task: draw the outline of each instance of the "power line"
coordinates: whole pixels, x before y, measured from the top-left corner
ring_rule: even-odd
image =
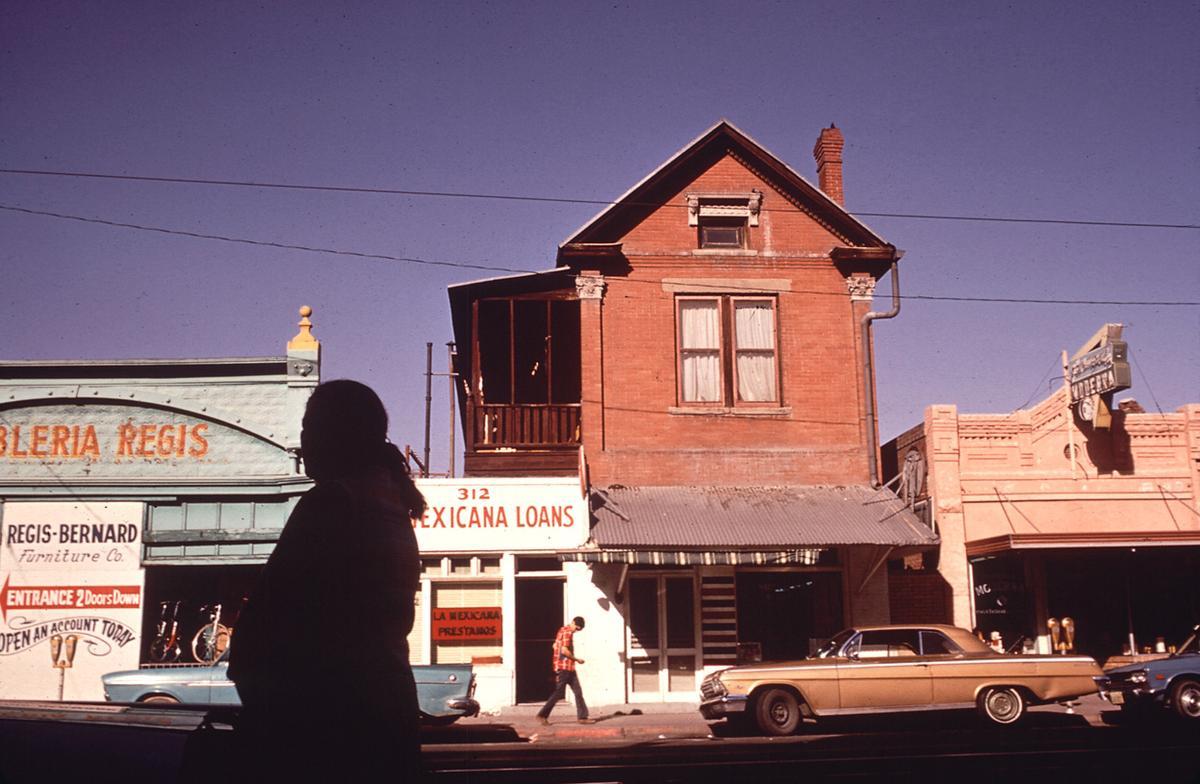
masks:
[[[520,273],[532,273],[536,271],[460,262],[443,261],[337,249],[261,240],[143,225],[26,208],[10,205],[0,204],[0,210],[128,229],[195,238],[291,250],[425,265]]]
[[[138,182],[328,192],[439,198],[473,199],[592,205],[608,207],[614,206],[617,202],[593,199],[446,191],[418,190],[356,186],[299,184],[218,179],[109,174],[104,173],[0,168],[0,174],[78,178]],[[855,211],[849,214],[860,217],[967,222],[982,222],[1134,228],[1200,230],[1200,224],[1182,224],[1068,219],[1032,218]],[[688,205],[634,202],[622,202],[630,206],[665,207],[684,209]],[[775,211],[764,207],[763,212]]]
[[[520,274],[549,274],[543,271],[476,263],[427,259],[261,240],[145,225],[0,204],[0,210],[126,229],[263,247],[404,263]],[[1029,304],[1191,307],[1200,306],[1200,301],[1146,301],[1050,299],[1003,297],[969,297],[911,294],[902,294],[901,299],[958,302],[972,302],[1018,304]],[[609,279],[624,284],[636,284],[662,285],[659,280]],[[840,296],[845,294],[823,291],[782,291],[776,293]],[[720,287],[724,290],[738,290],[743,288],[732,282]],[[762,287],[748,287],[748,291],[762,293]]]

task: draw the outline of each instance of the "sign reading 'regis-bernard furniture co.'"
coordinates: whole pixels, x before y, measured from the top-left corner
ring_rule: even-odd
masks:
[[[60,693],[68,700],[103,700],[100,676],[109,671],[137,668],[144,606],[144,573],[140,563],[143,504],[135,502],[9,502],[5,503],[0,535],[0,699],[57,699]]]
[[[578,477],[552,477],[547,478],[431,479],[419,479],[417,483],[427,502],[427,510],[423,519],[413,522],[420,550],[429,552],[541,550],[571,549],[584,545],[589,533],[588,504],[580,492]]]

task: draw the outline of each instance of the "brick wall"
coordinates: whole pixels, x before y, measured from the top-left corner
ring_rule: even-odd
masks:
[[[619,239],[631,268],[623,275],[606,275],[607,289],[598,315],[584,314],[585,447],[593,483],[658,484],[823,484],[867,482],[859,323],[870,303],[850,301],[843,273],[829,259],[831,249],[846,242],[742,161],[727,153],[668,198]],[[729,281],[727,293],[736,294],[767,281],[782,281],[785,291],[778,296],[777,320],[782,407],[774,416],[702,415],[679,412],[677,397],[675,293],[664,281],[696,279]],[[696,227],[687,225],[686,193],[748,193],[753,189],[764,193],[759,226],[749,228],[749,253],[696,252]]]
[[[901,570],[889,572],[889,595],[891,623],[908,624],[933,623],[952,623],[950,587],[935,569],[919,570]]]

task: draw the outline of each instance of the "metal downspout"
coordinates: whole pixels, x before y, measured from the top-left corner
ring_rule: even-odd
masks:
[[[871,334],[871,325],[874,320],[890,319],[898,315],[901,303],[900,298],[897,262],[903,252],[897,251],[891,264],[892,309],[885,312],[870,311],[861,318],[864,365],[864,392],[866,407],[866,425],[869,467],[869,479],[874,487],[881,486],[876,429],[875,394],[875,383]]]

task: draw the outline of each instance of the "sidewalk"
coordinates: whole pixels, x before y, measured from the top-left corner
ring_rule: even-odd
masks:
[[[596,721],[590,725],[576,722],[574,705],[563,703],[556,707],[549,720],[549,725],[541,725],[536,716],[541,704],[529,704],[505,707],[496,713],[458,720],[458,726],[481,728],[498,725],[508,725],[523,739],[530,741],[579,740],[666,739],[705,738],[712,734],[709,725],[701,716],[696,706],[688,703],[660,703],[613,705],[590,708],[590,718]]]
[[[713,735],[713,728],[701,716],[696,706],[688,703],[643,703],[605,706],[590,709],[590,718],[597,720],[592,724],[578,724],[572,704],[559,704],[552,714],[548,726],[539,724],[536,714],[541,704],[529,704],[506,707],[495,713],[459,720],[454,727],[470,734],[508,727],[518,737],[510,739],[530,742],[680,739],[707,738]],[[944,712],[938,717],[928,714],[898,714],[859,721],[833,720],[824,725],[829,732],[864,730],[869,727],[877,731],[898,721],[897,726],[920,724],[924,721],[941,722],[957,726],[969,712],[955,712],[950,720]],[[1097,695],[1087,695],[1071,712],[1095,727],[1105,726],[1100,715],[1102,711],[1114,709]],[[1030,722],[1037,724],[1058,720],[1040,714],[1058,714],[1065,718],[1069,710],[1056,704],[1030,708]],[[821,733],[821,724],[808,728],[809,733]]]

